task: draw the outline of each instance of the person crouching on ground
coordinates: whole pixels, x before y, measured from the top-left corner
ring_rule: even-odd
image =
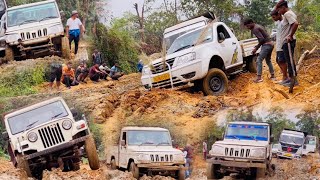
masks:
[[[110,72],[110,68],[105,64],[107,63],[103,63],[103,64],[99,66],[99,70],[107,74],[111,73]]]
[[[102,71],[99,70],[99,64],[95,64],[95,65],[91,67],[89,71],[89,75],[90,79],[94,82],[99,82],[99,79],[105,79],[106,81],[107,75],[107,74],[102,72]]]
[[[68,89],[72,88],[71,87],[71,86],[75,86],[79,84],[76,79],[75,76],[74,69],[72,69],[72,63],[70,62],[68,62],[66,66],[63,67],[62,72],[62,80],[61,80],[63,84],[65,84]]]
[[[86,83],[85,79],[87,78],[89,71],[85,63],[83,62],[82,61],[78,67],[77,66],[76,73],[76,78],[78,82],[81,82]]]
[[[273,66],[271,61],[271,57],[274,46],[269,35],[266,31],[262,26],[257,24],[251,19],[246,19],[244,22],[244,26],[252,32],[257,38],[259,43],[258,44],[254,49],[252,52],[253,56],[261,46],[261,51],[258,56],[257,61],[257,78],[253,82],[258,83],[263,82],[262,75],[262,63],[265,58],[266,62],[269,68],[269,71],[271,75],[271,79],[275,81],[275,74]]]
[[[119,65],[120,64],[116,63],[115,64],[110,70],[110,76],[113,80],[117,80],[125,74],[121,72],[120,73]]]

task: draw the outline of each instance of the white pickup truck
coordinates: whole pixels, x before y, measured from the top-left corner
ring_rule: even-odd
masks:
[[[277,156],[277,157],[282,158],[290,159],[299,158],[304,154],[306,154],[305,148],[305,144],[307,133],[305,132],[298,131],[296,130],[284,129],[280,135],[279,144],[280,144],[279,149]]]
[[[271,172],[272,167],[271,162],[272,157],[271,146],[271,142],[274,140],[271,136],[271,126],[266,123],[244,122],[231,122],[227,124],[226,129],[223,140],[215,142],[212,146],[212,148],[209,152],[209,158],[207,161],[207,179],[221,179],[225,176],[227,176],[231,173],[237,173],[240,175],[247,176],[254,179],[257,178],[265,177],[266,172]]]
[[[4,12],[4,14],[1,20],[0,32],[4,38],[0,38],[0,50],[5,49],[5,58],[7,61],[27,59],[28,58],[35,58],[50,55],[58,55],[68,59],[70,55],[69,43],[67,39],[64,35],[64,28],[62,23],[58,6],[55,0],[47,0],[8,8]]]
[[[121,132],[118,145],[111,147],[107,148],[106,155],[107,153],[107,163],[111,164],[112,169],[120,168],[125,169],[132,173],[134,177],[138,179],[140,174],[155,175],[153,174],[168,175],[178,178],[180,180],[185,180],[185,168],[184,170],[185,161],[183,152],[179,150],[172,147],[172,142],[170,134],[167,129],[152,127],[124,127]]]
[[[240,41],[238,40],[230,28],[222,22],[218,22],[207,18],[206,25],[202,23],[195,24],[194,26],[199,26],[195,29],[187,32],[177,38],[172,44],[166,53],[165,57],[155,60],[148,65],[144,66],[141,79],[143,85],[148,89],[156,87],[164,88],[177,86],[186,84],[193,81],[195,86],[201,88],[205,95],[219,95],[227,91],[228,87],[228,76],[234,75],[245,70],[252,72],[256,72],[256,56],[251,53],[253,49],[258,43],[257,38]],[[204,20],[206,17],[202,17]]]

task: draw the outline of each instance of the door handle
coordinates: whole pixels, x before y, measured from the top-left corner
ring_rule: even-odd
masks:
[[[236,43],[237,42],[232,42],[232,45],[235,45]]]

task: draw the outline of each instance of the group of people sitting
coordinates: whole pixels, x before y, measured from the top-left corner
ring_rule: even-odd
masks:
[[[101,80],[107,80],[108,75],[112,80],[117,80],[122,76],[125,74],[120,71],[119,64],[115,63],[113,67],[111,69],[107,67],[106,63],[98,64],[98,63],[94,61],[94,63],[92,67],[88,68],[86,63],[84,62],[80,62],[79,66],[75,69],[72,68],[72,63],[70,62],[66,63],[68,64],[63,64],[56,62],[52,63],[51,66],[50,83],[49,85],[51,89],[53,85],[53,83],[56,79],[57,88],[59,89],[60,83],[61,82],[66,85],[66,86],[69,90],[72,86],[76,86],[80,84],[78,83],[87,83],[86,80],[88,76],[90,78],[89,79],[95,83],[99,82]]]

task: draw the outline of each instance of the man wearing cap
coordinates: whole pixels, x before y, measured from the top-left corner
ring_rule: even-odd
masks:
[[[73,40],[75,44],[75,54],[77,54],[78,50],[78,44],[79,44],[81,29],[85,34],[85,28],[82,23],[78,17],[78,12],[76,11],[72,11],[72,16],[67,21],[67,29],[66,27],[67,36],[69,40],[70,50],[71,48],[71,44]]]
[[[291,10],[288,7],[288,2],[283,0],[280,0],[276,6],[277,9],[279,13],[283,16],[282,25],[281,38],[282,48],[284,53],[284,57],[287,63],[288,67],[288,71],[289,75],[290,79],[289,79],[285,82],[282,84],[285,86],[290,86],[290,82],[293,77],[297,75],[296,67],[294,61],[291,63],[289,50],[289,46],[291,49],[291,53],[292,59],[294,56],[294,50],[296,43],[296,39],[295,34],[297,30],[299,25],[296,14]],[[298,85],[298,83],[296,80],[294,86]]]

